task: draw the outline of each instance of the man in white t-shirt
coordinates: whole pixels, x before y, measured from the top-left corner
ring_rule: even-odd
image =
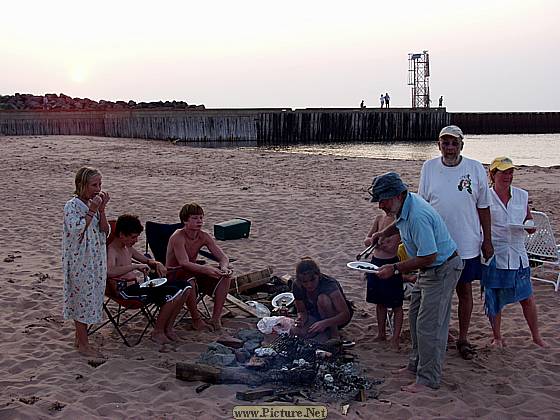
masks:
[[[473,306],[472,291],[472,281],[481,277],[480,253],[487,259],[494,254],[491,239],[490,197],[486,171],[480,162],[461,156],[463,145],[463,132],[458,126],[450,125],[442,129],[439,135],[438,146],[442,156],[425,162],[422,168],[418,193],[435,208],[444,220],[451,235],[458,247],[458,252],[464,263],[464,268],[456,288],[459,301],[458,313],[459,321],[459,336],[457,342],[457,348],[464,359],[472,359],[474,351],[467,339],[468,330]]]

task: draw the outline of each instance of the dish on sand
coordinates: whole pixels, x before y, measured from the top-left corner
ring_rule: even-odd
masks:
[[[274,308],[279,308],[283,306],[287,307],[293,303],[295,299],[293,293],[289,292],[284,292],[286,293],[281,293],[276,296],[272,299],[271,303]]]

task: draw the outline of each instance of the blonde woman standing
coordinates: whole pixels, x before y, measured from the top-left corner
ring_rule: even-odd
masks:
[[[90,345],[88,340],[87,329],[88,324],[99,323],[102,319],[102,309],[107,273],[106,239],[110,229],[105,213],[105,209],[109,198],[109,194],[101,190],[102,178],[101,174],[98,170],[82,166],[77,172],[75,178],[75,196],[64,205],[64,214],[62,248],[62,260],[64,280],[63,318],[75,320],[75,339],[74,344],[80,353],[89,357],[102,357],[101,353]]]
[[[532,233],[532,216],[528,204],[528,194],[525,190],[512,186],[515,167],[509,157],[496,157],[491,164],[489,171],[492,186],[490,191],[491,199],[491,227],[495,258],[491,259],[482,270],[482,278],[481,282],[485,288],[485,308],[490,321],[493,332],[492,346],[501,348],[506,346],[505,340],[501,335],[501,310],[508,304],[518,302],[520,303],[534,343],[542,347],[546,346],[540,335],[538,327],[537,309],[531,283],[529,262],[524,243],[527,232]],[[518,227],[524,224],[529,228]]]

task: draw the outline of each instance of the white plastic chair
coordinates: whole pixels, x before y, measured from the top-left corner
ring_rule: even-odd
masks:
[[[558,276],[556,280],[551,280],[540,277],[532,276],[531,279],[553,284],[557,293],[560,287],[560,246],[556,242],[552,228],[548,217],[544,212],[532,211],[536,229],[534,233],[528,235],[526,239],[525,245],[530,261],[542,266],[545,272],[558,272]]]

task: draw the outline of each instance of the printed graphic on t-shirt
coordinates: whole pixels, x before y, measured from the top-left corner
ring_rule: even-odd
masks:
[[[459,182],[458,186],[458,190],[462,192],[464,188],[469,194],[473,195],[472,194],[472,181],[469,174],[462,176]]]

